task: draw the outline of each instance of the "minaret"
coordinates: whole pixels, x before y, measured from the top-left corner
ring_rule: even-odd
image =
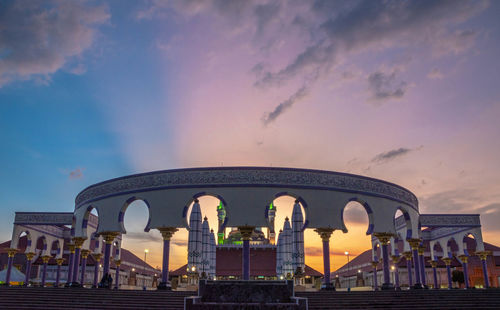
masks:
[[[292,239],[293,245],[292,250],[293,264],[293,268],[294,274],[299,267],[303,273],[305,268],[304,253],[304,234],[302,230],[304,223],[301,207],[298,201],[296,200],[293,208],[292,219],[292,232],[293,230]]]
[[[275,244],[275,223],[276,207],[272,202],[269,207],[268,213],[269,227],[269,234],[268,239],[269,237],[269,243],[273,245]]]
[[[209,274],[212,280],[216,275],[216,246],[215,237],[213,229],[212,229],[210,233],[210,269]]]
[[[279,280],[281,275],[283,275],[283,252],[283,235],[282,230],[280,230],[278,236],[277,240],[276,255],[276,273]]]
[[[223,205],[221,201],[217,207],[218,223],[217,243],[220,245],[224,243],[225,234],[224,233],[224,222],[226,215],[226,213],[224,205]]]
[[[199,273],[200,268],[201,264],[202,252],[202,233],[201,212],[199,202],[197,199],[194,202],[190,216],[189,223],[188,249],[188,268],[189,272],[194,273]]]
[[[210,230],[209,226],[208,219],[209,218],[205,217],[202,226],[202,256],[200,269],[200,273],[204,273],[205,277],[206,275],[207,277],[210,270],[211,247],[210,240]]]
[[[283,241],[282,262],[282,271],[285,277],[289,274],[292,276],[294,271],[292,264],[292,231],[288,217],[286,216],[282,234],[283,236],[282,243]]]

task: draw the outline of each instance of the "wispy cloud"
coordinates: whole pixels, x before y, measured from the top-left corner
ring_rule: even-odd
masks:
[[[69,179],[75,180],[73,179],[79,179],[83,177],[83,173],[84,169],[78,168],[74,170],[69,172]]]
[[[407,83],[403,81],[400,82],[396,81],[396,71],[389,74],[379,71],[369,74],[368,81],[371,93],[372,94],[371,99],[378,102],[383,101],[390,99],[398,99],[402,98],[405,94],[407,87]]]
[[[413,149],[405,148],[401,147],[401,148],[396,149],[381,153],[375,156],[371,161],[372,162],[378,164],[382,164],[403,156],[413,151]]]
[[[266,113],[262,118],[262,123],[266,126],[273,122],[281,115],[288,110],[297,102],[301,100],[308,95],[308,89],[304,86],[299,89],[296,93],[286,100],[282,102],[277,106],[275,108],[272,112]]]
[[[151,233],[133,232],[128,232],[125,234],[125,238],[137,241],[148,242],[161,242],[162,240],[163,239],[159,236]]]

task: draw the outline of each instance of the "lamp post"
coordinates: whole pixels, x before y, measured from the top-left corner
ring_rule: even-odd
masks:
[[[347,273],[348,287],[348,291],[350,291],[350,284],[349,271],[350,273],[349,264],[349,252],[347,251],[345,251],[345,255],[347,256]]]
[[[146,290],[146,264],[147,254],[149,251],[150,250],[146,249],[144,251],[144,263],[143,274],[144,272],[143,279],[143,290]]]

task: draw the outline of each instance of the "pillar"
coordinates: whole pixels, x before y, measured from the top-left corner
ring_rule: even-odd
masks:
[[[94,257],[95,262],[94,269],[94,273],[93,288],[97,288],[98,284],[99,267],[102,255],[101,253],[95,253],[91,255]]]
[[[41,287],[44,287],[45,285],[46,276],[47,266],[48,263],[51,258],[51,256],[49,255],[45,255],[40,258],[42,258],[43,266],[41,282]]]
[[[56,276],[55,287],[58,287],[60,282],[60,276],[61,266],[65,259],[63,258],[58,258],[57,260],[56,258],[57,267]]]
[[[418,249],[420,268],[421,274],[421,278],[422,284],[425,288],[426,287],[426,283],[425,264],[425,247],[423,246],[419,246]]]
[[[377,261],[373,261],[372,263],[373,271],[373,278],[374,290],[378,290],[378,286],[377,271],[377,267],[378,263]]]
[[[464,274],[465,286],[466,289],[468,289],[470,288],[468,274],[468,256],[466,255],[460,255],[458,258],[461,260]]]
[[[329,242],[332,232],[333,234],[334,229],[330,228],[319,228],[314,230],[320,235],[322,240],[323,250],[324,273],[324,282],[320,289],[325,290],[335,290],[335,286],[331,283],[330,274],[330,257]]]
[[[68,267],[68,277],[67,279],[66,286],[69,286],[71,282],[72,278],[72,274],[74,261],[75,247],[75,245],[73,244],[69,244],[68,246],[70,254],[69,258]]]
[[[415,283],[413,287],[413,288],[418,289],[424,288],[423,287],[420,278],[420,266],[418,250],[421,240],[419,239],[409,239],[408,241],[410,244],[412,250],[413,258],[415,273]]]
[[[25,252],[26,258],[26,263],[25,286],[29,286],[30,274],[31,276],[32,259],[34,258],[35,254],[36,253],[30,252],[26,253]]]
[[[81,248],[86,238],[82,237],[75,237],[74,236],[73,241],[75,245],[75,251],[73,269],[71,286],[80,286],[80,283],[78,283],[78,278],[80,258]]]
[[[118,259],[114,261],[115,263],[116,268],[115,275],[115,289],[119,289],[119,276],[121,261],[122,260]]]
[[[85,249],[81,251],[82,260],[81,267],[81,276],[80,280],[81,286],[83,286],[85,282],[85,276],[87,261],[88,255],[90,254],[90,250]]]
[[[411,252],[404,252],[403,254],[405,257],[407,266],[408,282],[409,287],[412,287],[413,285],[412,272],[412,267],[411,260],[412,256]]]
[[[108,233],[103,233],[101,234],[103,237],[105,241],[104,255],[103,272],[103,276],[99,285],[99,287],[106,288],[111,288],[111,284],[109,280],[110,275],[109,274],[110,259],[111,251],[111,245],[114,240],[118,235],[120,233],[116,232],[106,232]]]
[[[242,268],[243,280],[249,280],[250,278],[250,241],[252,233],[256,227],[252,226],[242,226],[237,228],[240,230],[243,242]]]
[[[6,278],[5,282],[8,287],[10,285],[10,281],[11,273],[14,257],[18,250],[17,249],[9,248],[8,251],[8,260],[7,265]]]
[[[171,288],[168,283],[169,261],[170,241],[173,234],[179,229],[172,227],[163,227],[158,229],[162,235],[163,239],[163,252],[162,275],[161,281],[157,288],[162,289],[170,290]]]
[[[396,290],[400,290],[399,272],[399,269],[398,264],[400,260],[400,256],[398,255],[394,255],[391,257],[394,265],[395,283],[395,288]]]
[[[488,255],[491,255],[491,251],[482,251],[476,253],[479,257],[482,263],[482,267],[484,280],[484,288],[489,288],[489,281],[487,267],[487,259]]]
[[[438,264],[438,262],[436,261],[430,261],[433,271],[434,287],[434,289],[439,289],[438,279],[437,276],[437,272],[436,268]]]
[[[452,280],[451,269],[450,267],[452,259],[447,257],[442,258],[442,261],[445,262],[446,268],[447,270],[448,286],[449,289],[452,289]]]
[[[381,289],[384,290],[393,290],[395,286],[391,283],[390,276],[389,256],[388,249],[388,244],[393,235],[389,233],[374,233],[374,236],[379,240],[382,245],[381,250],[382,254],[383,268],[383,274],[384,282],[382,285]]]

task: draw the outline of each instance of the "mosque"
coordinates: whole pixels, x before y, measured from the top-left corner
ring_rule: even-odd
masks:
[[[479,214],[420,214],[416,196],[401,186],[381,180],[338,172],[304,169],[257,167],[214,167],[158,171],[122,177],[91,185],[77,195],[73,212],[16,212],[11,240],[0,244],[0,280],[10,284],[22,283],[43,286],[79,286],[124,289],[192,289],[203,279],[213,280],[290,279],[297,290],[323,289],[328,290],[355,287],[369,287],[373,289],[426,288],[453,288],[456,271],[462,274],[464,288],[499,286],[500,249],[483,241]],[[330,238],[334,230],[347,231],[344,221],[344,208],[353,201],[361,205],[367,213],[369,222],[367,233],[372,239],[371,249],[336,271],[330,273]],[[138,199],[148,206],[149,220],[145,231],[156,228],[163,236],[163,263],[160,271],[121,247],[122,234],[126,234],[123,224],[126,208]],[[323,274],[304,264],[304,229],[312,229],[320,235],[323,245]],[[170,238],[181,226],[189,229],[187,264],[169,273]],[[275,229],[276,208],[272,201],[285,195],[295,198],[291,220],[287,219],[277,235]],[[210,229],[207,219],[202,217],[198,198],[207,195],[217,198],[218,227],[216,232]],[[267,228],[267,235],[260,227]],[[95,208],[98,216],[91,213]]]

